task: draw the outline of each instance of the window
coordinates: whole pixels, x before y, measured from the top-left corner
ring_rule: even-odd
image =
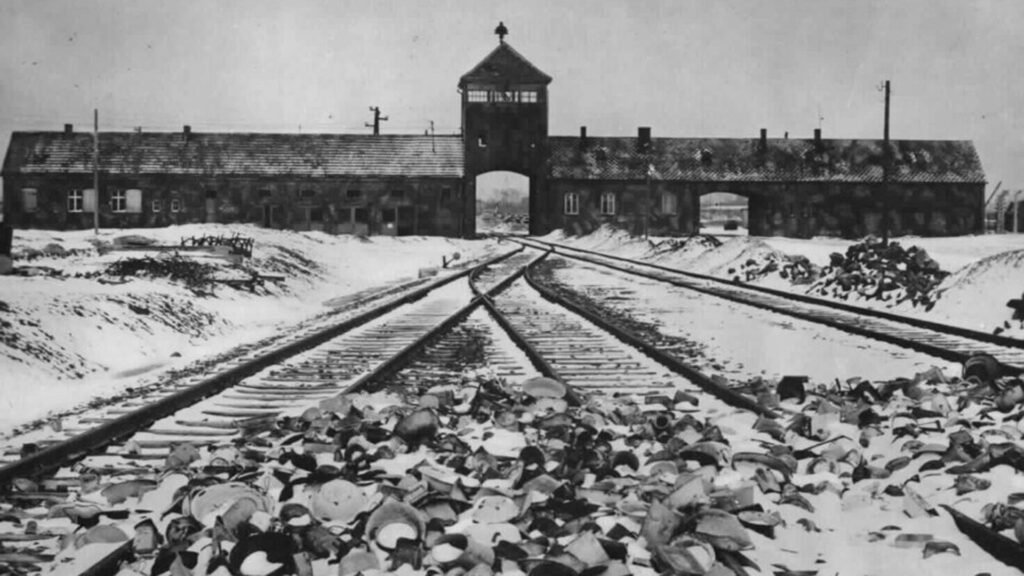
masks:
[[[393,190],[389,193],[391,198],[396,200],[400,200],[405,199],[406,195],[404,190]]]
[[[22,200],[22,209],[24,213],[36,212],[38,205],[37,189],[33,188],[21,188]]]
[[[180,200],[178,199],[172,199],[171,201],[170,210],[172,213],[176,213],[181,211],[181,207]]]
[[[442,187],[440,197],[441,202],[446,202],[450,201],[452,189],[449,187]]]
[[[470,90],[468,93],[468,102],[488,102],[488,95],[487,91],[481,90]]]
[[[520,94],[520,103],[536,103],[538,93],[535,91],[521,91]]]
[[[216,199],[217,197],[217,191],[215,190],[207,190],[205,193],[205,197],[208,199]]]
[[[568,215],[575,215],[579,214],[579,195],[575,192],[564,193],[564,213]]]
[[[125,212],[127,202],[126,191],[122,190],[114,190],[110,202],[111,210],[116,213]]]
[[[364,208],[356,208],[354,211],[354,219],[356,223],[364,224],[368,224],[369,220],[369,216],[368,209]]]
[[[84,196],[84,190],[73,190],[68,193],[67,210],[70,213],[76,213],[83,212]]]
[[[151,203],[151,211],[154,212],[160,212],[162,208],[161,202],[162,201],[158,199],[154,199]]]
[[[677,214],[678,207],[677,200],[677,196],[673,193],[665,192],[661,194],[661,214],[672,215]]]
[[[125,211],[131,213],[142,213],[142,191],[138,189],[130,189],[126,191],[126,206]]]
[[[305,189],[307,190],[302,190],[300,193],[300,197],[306,199],[310,199],[314,197],[315,195],[315,191],[313,190]]]
[[[262,189],[264,190],[259,190],[258,194],[260,199],[266,199],[270,198],[271,194],[270,190]]]
[[[355,189],[350,189],[346,191],[346,197],[349,199],[358,199],[362,197],[362,193],[361,190]]]
[[[603,193],[600,198],[600,210],[602,215],[614,215],[616,212],[616,197],[614,193]]]
[[[482,148],[486,148],[487,146],[487,138],[485,133],[482,133],[478,135],[478,147]]]

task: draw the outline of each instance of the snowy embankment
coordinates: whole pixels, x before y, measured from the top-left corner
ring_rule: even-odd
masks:
[[[887,299],[868,297],[875,292],[862,287],[845,292],[842,299],[847,303],[958,326],[989,333],[997,332],[1005,336],[1024,339],[1024,322],[1013,318],[1014,311],[1007,306],[1008,301],[1021,298],[1024,291],[1024,235],[994,235],[932,238],[908,237],[894,239],[905,253],[916,247],[923,250],[922,260],[930,260],[939,266],[941,279],[928,293],[928,304],[914,303],[899,289],[887,293]],[[671,267],[819,297],[830,297],[822,286],[834,254],[846,255],[851,246],[863,247],[859,241],[825,238],[808,239],[743,237],[639,238],[606,227],[586,236],[574,237],[556,231],[543,239],[649,261]]]
[[[372,237],[334,236],[317,232],[278,231],[250,226],[208,224],[149,229],[85,231],[16,230],[14,241],[15,275],[0,276],[0,426],[2,430],[78,404],[91,397],[144,384],[164,371],[277,334],[286,326],[326,313],[362,292],[368,294],[415,280],[420,268],[441,267],[442,259],[460,253],[464,262],[493,250],[495,243],[420,237]],[[203,269],[217,279],[249,279],[253,272],[274,277],[251,291],[218,282],[189,287],[184,281],[138,275],[121,278],[110,273],[114,263],[153,258],[159,261],[169,257],[168,252],[116,249],[118,238],[159,245],[178,245],[184,237],[237,235],[254,239],[253,255],[238,264],[208,252],[182,252],[186,270]]]

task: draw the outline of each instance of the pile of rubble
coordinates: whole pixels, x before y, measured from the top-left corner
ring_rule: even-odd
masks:
[[[155,258],[151,256],[123,258],[109,265],[104,271],[106,275],[120,278],[136,277],[164,278],[182,282],[191,289],[196,290],[204,288],[214,281],[214,276],[218,270],[217,266],[187,258],[175,253],[167,253]]]
[[[586,398],[548,378],[531,379],[516,389],[477,371],[459,382],[423,390],[346,394],[273,422],[255,420],[242,427],[243,439],[220,447],[175,446],[157,472],[115,477],[79,468],[81,492],[71,499],[42,509],[5,508],[0,531],[67,532],[54,564],[67,566],[93,542],[131,542],[135,557],[120,574],[235,575],[337,574],[566,575],[688,574],[734,576],[768,572],[788,576],[833,573],[843,560],[831,533],[847,530],[879,557],[894,553],[942,573],[964,573],[964,565],[982,570],[992,558],[960,558],[971,544],[937,518],[940,503],[958,503],[967,494],[993,492],[968,507],[993,532],[1024,533],[1024,511],[1015,495],[998,491],[1006,471],[1024,471],[1019,420],[1024,389],[1020,379],[1001,377],[991,358],[969,363],[965,378],[950,378],[936,370],[887,382],[860,381],[815,386],[799,377],[749,382],[743,389],[782,419],[714,407],[689,394]],[[862,524],[870,527],[855,535],[849,527]]]
[[[820,277],[808,288],[808,293],[846,300],[853,299],[877,300],[893,306],[906,302],[930,310],[935,303],[935,290],[949,273],[942,270],[924,249],[914,246],[905,249],[897,242],[868,237],[864,241],[850,246],[845,254],[833,253],[830,257],[830,264],[823,268]]]

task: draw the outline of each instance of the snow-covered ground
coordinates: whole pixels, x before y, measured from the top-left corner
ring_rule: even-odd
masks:
[[[0,275],[0,431],[102,395],[145,383],[166,370],[274,335],[285,326],[326,313],[351,300],[351,296],[415,281],[421,268],[440,268],[443,258],[460,252],[463,262],[495,250],[495,242],[421,237],[373,237],[335,236],[317,232],[278,231],[244,225],[203,224],[151,229],[87,231],[16,230],[13,253],[17,270],[38,272],[36,276]],[[254,239],[253,257],[242,264],[249,270],[284,276],[283,282],[270,281],[254,292],[216,284],[211,295],[199,295],[180,282],[159,278],[128,277],[125,282],[101,272],[118,260],[161,256],[156,252],[96,250],[120,237],[139,236],[163,245],[177,245],[183,237],[237,235]],[[229,264],[224,258],[198,253],[185,253],[189,259],[217,267],[216,276],[247,277],[247,273]]]
[[[1024,287],[1024,235],[1003,234],[938,238],[904,237],[891,239],[904,247],[919,246],[949,274],[935,290],[936,305],[929,310],[905,302],[897,304],[875,300],[852,298],[848,303],[879,308],[895,313],[951,324],[990,333],[999,328],[1004,336],[1024,338],[1024,326],[1020,320],[1013,320],[1013,310],[1006,305],[1009,300],[1021,298]],[[557,231],[543,238],[550,241],[646,260],[663,265],[731,279],[748,262],[762,264],[772,260],[783,263],[801,255],[816,267],[828,266],[831,253],[843,253],[858,241],[833,238],[798,239],[774,237],[719,237],[721,245],[717,246],[701,237],[691,239],[653,238],[647,240],[604,227],[590,235],[575,237]],[[809,288],[806,284],[793,284],[776,272],[751,280],[756,284],[803,293]]]

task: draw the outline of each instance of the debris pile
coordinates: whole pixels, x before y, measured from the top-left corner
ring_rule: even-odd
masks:
[[[175,253],[161,255],[155,258],[150,256],[123,258],[109,265],[105,270],[105,275],[122,278],[139,276],[157,278],[167,278],[171,280],[183,282],[189,288],[195,290],[204,288],[214,281],[214,275],[219,270],[217,266],[187,258]]]
[[[701,234],[696,234],[683,238],[665,238],[658,240],[648,240],[648,244],[652,255],[678,251],[683,250],[690,250],[697,248],[705,250],[714,249],[722,246],[722,241],[713,235]]]
[[[924,249],[914,246],[905,249],[897,242],[868,237],[864,241],[850,246],[845,254],[833,253],[830,257],[830,264],[822,269],[821,277],[810,286],[808,293],[846,300],[850,298],[881,301],[893,306],[906,302],[930,310],[936,302],[936,288],[949,273],[942,270]]]
[[[131,542],[135,557],[120,574],[185,575],[230,574],[412,574],[623,575],[686,574],[740,576],[775,566],[777,574],[835,573],[826,539],[839,523],[869,523],[862,544],[938,564],[962,556],[964,539],[950,527],[931,522],[943,503],[956,503],[966,494],[986,494],[966,508],[993,533],[1024,529],[1019,497],[999,491],[999,468],[1024,471],[1019,420],[1024,383],[1001,373],[988,357],[967,363],[963,379],[933,369],[913,377],[875,383],[859,380],[817,386],[798,376],[775,382],[754,380],[743,387],[763,405],[789,417],[757,417],[745,412],[698,413],[705,403],[691,394],[583,397],[554,380],[538,377],[513,388],[481,371],[465,374],[462,381],[423,389],[344,394],[297,414],[240,421],[241,440],[218,446],[174,445],[156,471],[111,477],[98,470],[79,467],[80,495],[40,511],[10,508],[5,516],[34,529],[68,532],[55,562],[68,563],[92,542]],[[903,521],[887,523],[878,510],[899,509]],[[26,480],[19,490],[39,490]],[[130,441],[124,450],[142,453]]]

